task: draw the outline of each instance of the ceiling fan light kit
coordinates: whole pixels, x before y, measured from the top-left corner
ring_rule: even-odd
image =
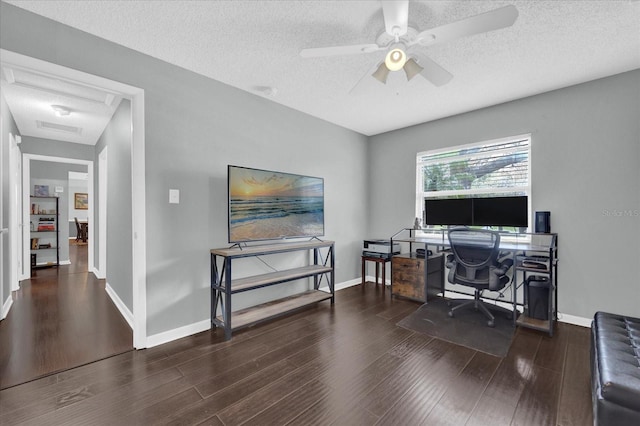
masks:
[[[418,75],[422,72],[424,68],[419,65],[413,58],[409,58],[403,67],[407,77],[408,82],[409,81],[417,75]]]
[[[299,53],[303,58],[369,53],[387,49],[385,59],[372,75],[378,81],[386,83],[389,73],[404,69],[408,81],[412,79],[419,74],[436,86],[444,85],[452,79],[453,75],[436,63],[414,48],[425,47],[461,38],[509,27],[515,22],[518,16],[518,11],[512,4],[458,21],[420,32],[414,28],[408,26],[408,12],[409,4],[408,0],[402,1],[381,1],[383,10],[385,30],[377,39],[375,44],[368,44],[304,49]]]
[[[384,84],[386,84],[386,81],[390,71],[387,67],[385,63],[386,62],[381,62],[379,66],[375,72],[372,75],[374,78]]]
[[[385,58],[384,62],[387,68],[391,71],[397,71],[403,68],[405,64],[407,59],[404,50],[400,47],[395,47],[388,52]]]

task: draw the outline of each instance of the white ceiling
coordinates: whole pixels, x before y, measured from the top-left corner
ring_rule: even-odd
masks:
[[[40,72],[4,61],[0,63],[1,72],[0,79],[0,87],[21,135],[91,145],[95,145],[115,111],[121,100],[120,96],[106,90],[59,79]],[[52,106],[60,106],[68,111],[68,115],[58,116]]]
[[[511,4],[517,7],[520,15],[512,27],[420,49],[429,57],[454,75],[453,81],[437,88],[420,77],[407,82],[400,80],[401,73],[392,73],[393,79],[385,86],[369,76],[386,52],[323,58],[300,58],[299,53],[302,48],[371,43],[385,30],[381,6],[377,1],[26,1],[5,0],[17,6],[217,80],[366,135],[372,135],[640,68],[640,2],[632,0],[576,1],[411,1],[409,5],[409,25],[420,31],[432,28]],[[367,77],[350,93],[363,76]]]

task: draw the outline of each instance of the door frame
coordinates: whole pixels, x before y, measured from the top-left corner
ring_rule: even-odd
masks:
[[[107,195],[108,185],[107,172],[108,162],[108,146],[105,146],[98,156],[98,213],[98,224],[97,228],[98,236],[98,256],[97,269],[94,262],[94,273],[99,279],[106,279],[107,263],[107,206],[108,199]]]
[[[0,199],[0,321],[4,319],[6,315],[5,308],[4,287],[5,283],[4,278],[4,272],[8,262],[5,262],[4,251],[4,233],[8,234],[9,228],[5,227],[3,207],[5,197],[3,192],[3,196]],[[3,178],[4,162],[4,140],[0,140],[0,182]],[[2,116],[0,114],[0,139],[4,139],[4,128]]]
[[[35,154],[24,153],[22,156],[22,204],[24,207],[22,210],[22,223],[28,223],[30,219],[30,212],[29,207],[31,204],[30,196],[31,180],[31,161],[37,161],[83,165],[87,166],[88,184],[87,192],[88,196],[88,212],[89,223],[95,223],[94,216],[93,183],[93,168],[94,162],[91,160],[84,160]],[[23,268],[23,279],[31,279],[31,269],[25,266],[30,254],[30,233],[24,228],[23,237],[23,253],[22,260]],[[94,262],[94,249],[91,243],[88,246],[88,258],[89,272]],[[93,227],[89,225],[88,232],[89,230],[88,240],[93,242]],[[68,227],[68,223],[65,220],[64,224]],[[58,227],[60,230],[60,223]]]
[[[25,262],[28,260],[28,256],[21,257],[20,253],[25,244],[21,236],[24,232],[24,219],[22,215],[22,206],[20,194],[22,182],[20,173],[22,165],[18,144],[20,140],[20,136],[16,137],[13,133],[9,133],[9,191],[10,195],[9,202],[9,222],[10,270],[10,292],[19,290],[19,281],[24,279],[24,274]]]
[[[0,48],[0,54],[3,63],[9,63],[19,67],[28,68],[64,80],[69,80],[90,86],[95,86],[107,89],[114,92],[131,101],[131,138],[132,142],[131,151],[132,177],[132,277],[133,307],[133,345],[137,350],[147,347],[146,260],[146,197],[145,174],[145,111],[144,106],[145,98],[143,89],[101,77],[6,50]]]

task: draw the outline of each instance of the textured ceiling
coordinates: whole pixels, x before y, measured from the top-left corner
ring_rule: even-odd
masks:
[[[373,43],[384,28],[381,4],[375,1],[6,1],[9,3],[220,81],[366,135],[372,135],[640,68],[640,2],[631,0],[579,1],[411,1],[409,5],[409,25],[421,31],[511,4],[517,7],[520,15],[512,27],[428,47],[420,47],[423,52],[455,76],[452,81],[438,88],[421,78],[402,82],[401,73],[394,73],[386,87],[369,76],[385,52],[323,58],[301,58],[298,53],[304,48],[351,44]],[[356,90],[351,90],[362,79]]]

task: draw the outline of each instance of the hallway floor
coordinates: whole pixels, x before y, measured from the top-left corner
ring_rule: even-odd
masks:
[[[6,319],[0,322],[0,390],[35,379],[132,350],[132,331],[105,291],[105,280],[98,280],[87,268],[87,245],[70,241],[70,265],[35,270],[31,279],[21,282],[20,290],[14,293],[13,305]]]

